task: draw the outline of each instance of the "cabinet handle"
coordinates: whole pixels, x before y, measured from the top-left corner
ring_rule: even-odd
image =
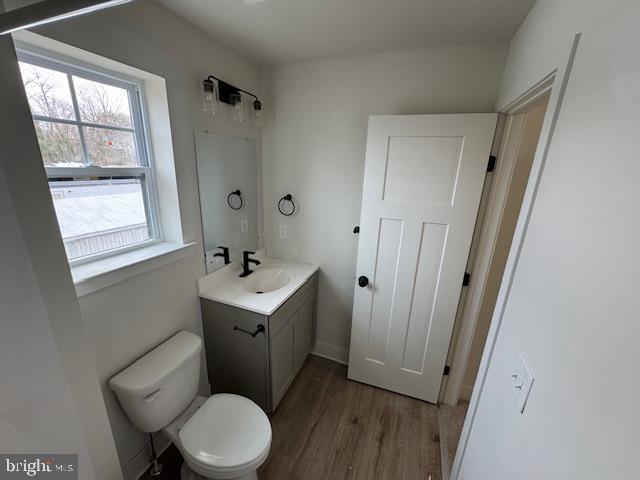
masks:
[[[265,332],[265,328],[264,325],[260,324],[257,327],[255,332],[251,332],[241,328],[237,326],[234,326],[233,329],[235,331],[239,331],[250,335],[255,338],[258,334],[258,333]]]

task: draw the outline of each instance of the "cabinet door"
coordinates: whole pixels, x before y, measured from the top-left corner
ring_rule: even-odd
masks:
[[[265,333],[260,333],[254,337],[239,330],[234,330],[234,326],[253,332],[259,324],[267,325],[267,317],[251,312],[208,300],[202,299],[201,303],[203,316],[203,326],[208,375],[212,393],[232,393],[244,396],[252,400],[268,413],[270,406],[268,375],[268,341]]]
[[[295,374],[293,354],[293,322],[289,321],[271,340],[271,363],[272,411],[275,409],[286,391]]]
[[[311,295],[295,314],[293,319],[294,329],[294,369],[296,372],[301,368],[309,353],[312,347],[313,331],[313,317],[315,305],[315,295]]]

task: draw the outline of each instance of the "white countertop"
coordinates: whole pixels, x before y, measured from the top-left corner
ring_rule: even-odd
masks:
[[[307,281],[320,268],[316,265],[265,257],[262,250],[251,256],[261,262],[260,266],[250,265],[254,273],[244,278],[239,277],[242,270],[239,262],[233,262],[198,280],[199,293],[200,297],[247,310],[267,316],[271,315]],[[261,276],[260,271],[282,272],[290,279],[285,285],[276,290],[259,294],[250,292]]]

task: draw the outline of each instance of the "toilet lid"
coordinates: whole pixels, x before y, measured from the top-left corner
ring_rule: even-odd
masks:
[[[266,414],[253,402],[247,398],[231,394],[217,394],[210,397],[184,425],[180,430],[179,435],[182,444],[187,453],[194,459],[208,466],[216,468],[238,468],[253,462],[267,453],[271,443],[271,426]]]

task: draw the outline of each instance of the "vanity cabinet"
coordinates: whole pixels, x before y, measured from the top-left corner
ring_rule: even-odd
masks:
[[[312,348],[313,324],[315,305],[315,295],[310,295],[284,325],[270,340],[270,351],[271,361],[270,368],[272,396],[271,394],[272,409],[275,409],[286,392],[289,386],[302,366]]]
[[[235,393],[250,398],[268,412],[275,410],[306,359],[314,343],[315,320],[317,299],[317,272],[296,291],[274,312],[268,316],[201,297],[204,336],[209,380],[213,393]],[[258,331],[261,324],[265,331]]]

